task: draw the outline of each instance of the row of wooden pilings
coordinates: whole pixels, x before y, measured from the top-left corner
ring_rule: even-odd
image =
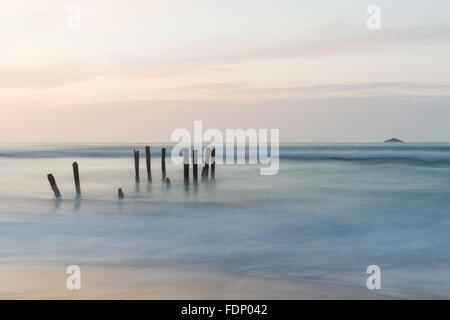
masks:
[[[210,172],[211,180],[215,180],[215,147],[210,148],[206,148],[205,159],[201,174],[201,181],[208,181]],[[189,149],[183,149],[183,162],[184,184],[188,185],[190,183],[189,166]],[[73,162],[73,171],[75,187],[76,197],[81,198],[81,191],[79,171],[78,162]],[[161,161],[162,181],[166,183],[167,187],[171,185],[171,181],[166,175],[166,148],[161,148]],[[192,169],[193,183],[198,184],[198,150],[194,149],[192,153]],[[152,183],[151,152],[150,146],[145,146],[147,177],[148,183]],[[134,150],[135,183],[140,183],[140,171],[139,167],[140,163],[140,155],[139,150]],[[48,180],[56,198],[58,199],[62,197],[53,174],[49,173],[47,176]],[[125,198],[122,188],[118,188],[118,198],[121,199]]]

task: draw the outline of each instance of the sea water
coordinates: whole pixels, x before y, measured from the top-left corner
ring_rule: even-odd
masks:
[[[216,181],[194,183],[183,185],[183,166],[174,166],[167,157],[167,176],[173,181],[169,189],[161,178],[160,145],[152,145],[152,183],[148,184],[142,155],[140,184],[135,184],[133,149],[139,149],[144,156],[143,145],[0,145],[0,264],[5,265],[57,265],[140,266],[167,267],[242,276],[254,276],[290,280],[312,280],[365,288],[368,265],[378,265],[381,270],[383,292],[394,297],[413,298],[450,298],[450,144],[397,144],[285,144],[280,146],[280,171],[274,176],[262,176],[256,165],[216,165]],[[82,197],[76,200],[72,171],[73,161],[79,163]],[[62,195],[62,200],[55,200],[46,177],[48,173],[53,173]],[[117,200],[117,188],[124,189],[125,199]]]

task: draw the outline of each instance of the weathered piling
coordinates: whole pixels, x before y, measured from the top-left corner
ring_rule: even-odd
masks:
[[[80,181],[79,174],[79,170],[78,163],[76,162],[73,163],[73,168],[74,180],[76,192],[76,196],[78,199],[81,195]]]
[[[193,182],[196,183],[198,182],[198,150],[193,150],[192,156],[193,170]]]
[[[201,176],[201,180],[203,181],[207,179],[206,172],[206,168],[205,164],[202,168]]]
[[[119,199],[123,199],[124,198],[124,194],[122,188],[119,188],[118,191],[118,197]]]
[[[48,174],[47,176],[48,180],[56,198],[61,198],[61,194],[56,183],[54,176],[52,174]]]
[[[166,148],[162,148],[161,155],[161,164],[162,176],[162,180],[165,181],[166,179],[166,166],[165,162],[166,152]]]
[[[139,178],[139,150],[134,150],[134,156],[135,172],[135,179],[136,183],[138,183],[140,179]]]
[[[185,184],[189,184],[189,149],[185,148],[187,149],[183,149],[183,154],[184,172],[184,182]]]
[[[213,147],[211,153],[211,180],[214,180],[215,178],[215,147]]]
[[[150,147],[148,146],[145,147],[146,153],[146,164],[147,170],[148,182],[152,182],[151,167],[151,154]]]
[[[206,148],[205,155],[205,163],[203,167],[201,175],[202,181],[208,180],[209,174],[209,167],[211,151],[210,148]]]

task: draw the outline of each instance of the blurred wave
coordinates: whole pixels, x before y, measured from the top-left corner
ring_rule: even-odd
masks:
[[[284,144],[280,145],[279,159],[294,160],[410,160],[437,162],[450,162],[450,143],[420,143],[388,144],[384,143],[364,144]],[[5,146],[0,146],[0,157],[7,158],[53,158],[76,157],[113,158],[120,158],[131,157],[133,149],[140,149],[144,154],[144,145],[140,144],[130,144],[126,145],[75,145],[63,146],[59,145]],[[174,145],[154,144],[151,147],[152,158],[161,156],[161,147],[167,147],[168,154]],[[248,158],[248,147],[245,154]],[[222,154],[226,155],[225,148]]]

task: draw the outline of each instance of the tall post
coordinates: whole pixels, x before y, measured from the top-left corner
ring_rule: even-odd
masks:
[[[48,174],[47,176],[48,180],[56,198],[61,198],[61,194],[57,186],[54,176],[52,174]]]
[[[77,162],[74,162],[73,165],[73,169],[74,179],[76,192],[76,196],[78,199],[81,195],[80,181],[79,174],[79,170]]]
[[[166,148],[162,148],[161,159],[162,178],[163,181],[167,180],[166,179],[166,165],[165,161],[166,153]]]
[[[209,167],[211,151],[209,147],[207,147],[205,153],[205,162],[204,166],[202,170],[202,174],[201,175],[202,181],[207,180],[208,180],[209,174]]]
[[[139,178],[139,150],[134,150],[134,155],[135,171],[135,179],[136,183],[138,183],[140,179]]]
[[[183,148],[183,154],[184,172],[184,182],[185,184],[189,184],[189,149],[185,148],[184,150]]]
[[[196,183],[198,182],[198,150],[194,149],[192,154],[193,172],[193,182]]]
[[[214,180],[215,178],[215,147],[213,147],[211,153],[211,180]]]
[[[148,146],[145,147],[146,153],[146,164],[147,170],[148,182],[150,182],[152,181],[151,170],[151,154],[150,147]]]

